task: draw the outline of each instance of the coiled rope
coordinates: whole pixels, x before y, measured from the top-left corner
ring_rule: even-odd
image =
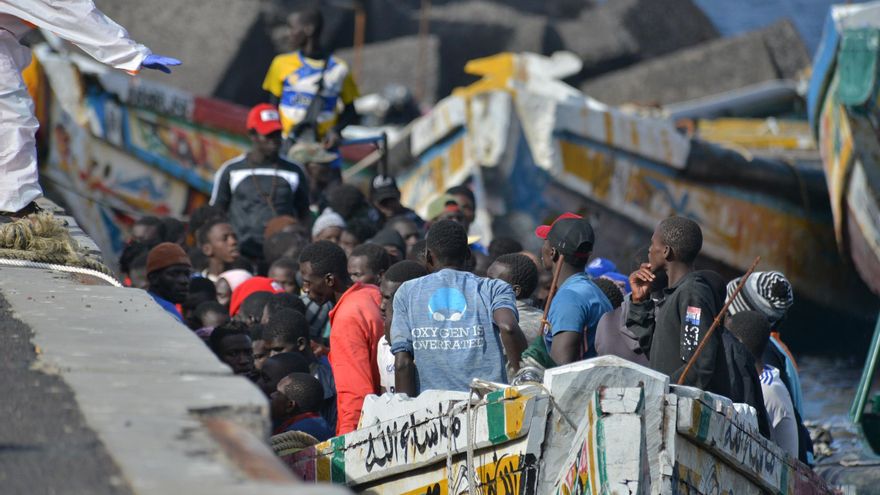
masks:
[[[60,220],[50,213],[45,212],[32,215],[0,226],[0,264],[8,266],[47,269],[95,276],[116,286],[120,286],[113,272],[98,259],[90,254],[76,243]]]
[[[290,431],[274,435],[270,439],[270,445],[276,455],[281,456],[292,454],[304,449],[320,443],[316,438],[304,432],[296,431]]]

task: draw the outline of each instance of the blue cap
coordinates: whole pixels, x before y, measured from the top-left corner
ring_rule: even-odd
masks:
[[[603,258],[595,258],[586,266],[585,271],[592,277],[599,277],[609,272],[616,272],[616,265],[610,260]]]
[[[616,283],[623,283],[625,287],[625,292],[630,294],[631,290],[629,281],[629,277],[623,274],[616,272],[607,272],[602,275],[601,274],[601,278],[605,278],[610,280]]]

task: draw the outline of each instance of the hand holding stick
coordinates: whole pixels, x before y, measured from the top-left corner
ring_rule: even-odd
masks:
[[[542,318],[541,328],[539,334],[542,339],[546,326],[548,323],[547,319],[551,302],[558,288],[558,281],[564,261],[564,256],[560,254],[554,269],[553,277],[551,283]]]
[[[677,385],[683,385],[687,375],[695,363],[697,358],[713,333],[720,324],[723,317],[726,313],[730,305],[740,292],[744,286],[748,278],[756,268],[761,259],[759,255],[741,279],[735,290],[730,296],[720,311],[715,318],[712,324],[704,337],[691,357],[682,373],[677,381]]]

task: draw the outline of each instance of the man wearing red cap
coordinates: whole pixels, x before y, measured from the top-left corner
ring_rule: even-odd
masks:
[[[148,292],[159,305],[182,323],[183,319],[175,304],[183,304],[188,296],[192,267],[190,259],[181,247],[177,244],[169,242],[164,242],[154,247],[148,254],[146,270],[149,287]]]
[[[210,203],[226,210],[239,240],[239,249],[245,256],[256,258],[262,256],[263,233],[268,220],[281,215],[290,215],[304,222],[308,219],[309,209],[308,181],[301,167],[280,157],[281,135],[282,126],[278,111],[273,105],[259,104],[250,110],[247,121],[247,128],[252,144],[250,151],[223,164],[216,174]]]
[[[588,221],[573,213],[564,213],[550,226],[539,226],[535,232],[536,236],[544,240],[541,255],[545,268],[552,270],[560,263],[558,290],[552,300],[547,317],[548,324],[545,330],[544,341],[554,362],[561,365],[596,356],[595,343],[596,328],[601,316],[612,309],[611,303],[585,272],[595,241],[594,233]]]

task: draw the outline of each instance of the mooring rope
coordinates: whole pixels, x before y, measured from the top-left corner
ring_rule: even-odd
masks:
[[[276,455],[288,455],[320,443],[315,437],[304,432],[296,431],[289,431],[275,435],[270,438],[270,445]]]
[[[39,213],[12,222],[0,225],[0,261],[3,265],[31,268],[49,269],[71,273],[77,273],[95,276],[117,287],[121,286],[110,269],[100,261],[81,248],[71,236],[61,221],[50,213]]]
[[[101,279],[116,287],[123,287],[116,279],[101,272],[87,268],[78,267],[63,265],[22,260],[8,259],[0,258],[0,265],[29,268],[34,268],[52,270],[93,276]]]

